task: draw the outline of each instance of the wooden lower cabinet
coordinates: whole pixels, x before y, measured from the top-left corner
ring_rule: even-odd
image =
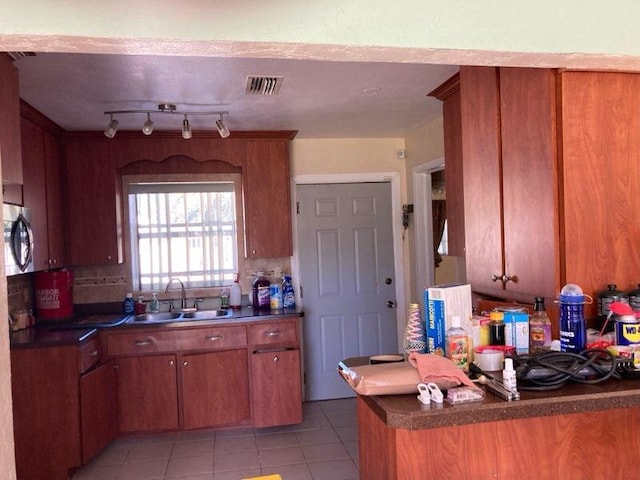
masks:
[[[107,445],[118,436],[118,411],[117,378],[115,364],[112,360],[81,376],[80,381],[81,427],[82,433],[82,463],[86,464]]]
[[[302,409],[300,371],[300,351],[288,350],[252,353],[251,357],[254,417],[254,423],[256,427],[264,427],[302,423]]]
[[[178,419],[178,401],[176,359],[176,355],[158,355],[154,356],[144,356],[117,358],[118,386],[119,427],[121,432],[144,432],[177,429],[179,424]]]
[[[249,390],[247,350],[243,348],[233,350],[203,353],[182,356],[181,370],[182,382],[183,428],[188,429],[236,424],[243,421],[249,421],[251,416]]]
[[[70,471],[86,463],[117,435],[117,414],[115,398],[116,387],[113,366],[109,364],[99,365],[100,353],[98,343],[96,339],[78,345],[57,346],[48,348],[23,348],[11,350],[11,365],[16,472],[18,480],[68,480]]]

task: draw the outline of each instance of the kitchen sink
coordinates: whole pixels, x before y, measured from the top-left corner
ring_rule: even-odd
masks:
[[[206,310],[183,312],[171,312],[147,313],[133,316],[133,322],[140,323],[162,323],[186,321],[201,320],[210,320],[229,317],[232,317],[232,310],[222,309],[215,310]]]
[[[184,313],[182,316],[183,319],[201,320],[214,319],[222,317],[229,317],[232,315],[232,311],[227,309],[219,309],[217,310],[204,310],[192,312]]]

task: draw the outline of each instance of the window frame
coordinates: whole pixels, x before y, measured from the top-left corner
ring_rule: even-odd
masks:
[[[145,183],[169,183],[186,182],[193,183],[216,182],[232,182],[235,196],[236,242],[238,269],[240,269],[242,264],[244,247],[244,224],[242,198],[242,178],[240,173],[219,173],[203,174],[127,174],[122,176],[123,208],[124,226],[123,233],[125,244],[127,270],[128,280],[134,291],[141,292],[138,282],[133,273],[134,257],[132,249],[130,207],[129,202],[130,184]],[[211,287],[187,287],[191,291],[204,291],[208,289],[221,287],[212,285]]]

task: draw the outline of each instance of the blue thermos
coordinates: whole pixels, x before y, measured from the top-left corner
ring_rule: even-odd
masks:
[[[560,347],[562,352],[579,353],[586,349],[587,340],[586,335],[586,325],[584,315],[584,305],[586,296],[578,285],[572,284],[567,284],[562,289],[559,296],[560,316]]]

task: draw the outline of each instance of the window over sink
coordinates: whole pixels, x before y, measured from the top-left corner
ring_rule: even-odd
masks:
[[[238,271],[238,228],[241,211],[239,207],[240,176],[232,174],[218,175],[134,175],[125,177],[129,223],[129,242],[133,287],[138,290],[162,290],[171,278],[180,278],[187,288],[196,288],[228,285],[232,283],[234,273]]]

